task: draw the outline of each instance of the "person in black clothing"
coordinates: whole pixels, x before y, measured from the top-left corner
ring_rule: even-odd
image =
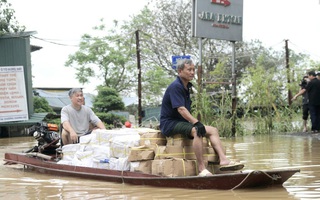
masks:
[[[311,121],[312,125],[311,130],[313,133],[318,133],[320,130],[320,80],[316,78],[316,74],[315,71],[311,71],[309,72],[308,73],[308,77],[310,81],[307,85],[306,88],[301,90],[297,95],[303,94],[306,92],[308,93],[309,103],[309,108]]]
[[[320,80],[320,72],[319,70],[316,74],[316,78]]]
[[[309,104],[308,93],[306,92],[305,91],[302,95],[302,110],[303,128],[303,132],[307,132],[308,130],[307,126],[308,122],[309,112]],[[309,81],[308,76],[304,76],[300,84],[298,85],[301,87],[299,92],[292,98],[292,100],[296,100],[296,99],[299,95],[301,90],[305,89]]]

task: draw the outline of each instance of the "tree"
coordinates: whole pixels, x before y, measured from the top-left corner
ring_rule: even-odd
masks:
[[[159,105],[165,89],[177,74],[172,68],[171,56],[176,55],[190,55],[197,66],[201,58],[203,71],[202,78],[202,85],[194,84],[198,94],[201,89],[209,94],[210,99],[213,95],[217,105],[223,104],[229,106],[219,99],[229,99],[232,79],[231,69],[232,65],[232,46],[229,41],[209,39],[201,39],[202,45],[202,58],[199,57],[198,39],[191,36],[191,0],[165,0],[161,1],[154,1],[143,9],[136,15],[132,16],[130,20],[122,22],[115,21],[113,28],[106,32],[106,27],[102,24],[94,29],[98,32],[95,37],[87,34],[83,36],[79,51],[70,56],[66,66],[72,66],[78,70],[77,77],[83,84],[93,77],[104,79],[102,86],[107,86],[113,88],[123,95],[137,90],[137,65],[135,32],[139,32],[139,52],[141,57],[142,81],[142,102],[145,106],[150,105]],[[249,98],[253,104],[271,105],[284,103],[286,98],[284,94],[293,83],[287,84],[284,51],[275,51],[271,48],[265,48],[259,40],[253,40],[249,42],[235,42],[236,56],[236,73],[238,90],[244,95],[238,99],[240,103],[247,103],[249,97],[264,98],[270,98],[268,102],[259,102],[253,98]],[[303,55],[296,55],[292,51],[292,77],[296,77],[296,70],[309,60]],[[259,91],[259,81],[264,81],[263,75],[268,74],[268,80],[275,82],[277,88],[272,89],[272,93],[268,93],[270,85],[264,85],[266,91]],[[210,104],[206,108],[211,108],[215,104],[205,99],[206,95],[199,95],[196,101],[197,108],[204,108],[203,103]],[[257,79],[253,88],[250,78]],[[205,115],[210,116],[210,111]],[[198,81],[196,76],[194,82]]]
[[[46,99],[42,97],[35,96],[33,97],[34,99],[34,103],[33,101],[34,107],[34,112],[37,113],[43,113],[48,112],[52,113],[54,112],[52,108],[50,106]]]
[[[146,7],[137,15],[133,16],[131,21],[124,22],[126,23],[121,27],[129,33],[139,29],[140,41],[140,47],[142,75],[142,100],[144,105],[160,105],[164,91],[170,82],[174,79],[177,74],[172,68],[171,55],[185,55],[188,54],[186,46],[191,46],[185,41],[189,41],[190,39],[185,37],[188,31],[188,24],[185,24],[185,18],[183,12],[190,12],[185,10],[185,6],[172,1],[172,5],[166,1],[161,1],[161,3],[156,1],[152,9]],[[179,26],[179,21],[183,24],[181,32],[175,32],[175,27]],[[176,15],[183,15],[178,20]],[[177,14],[173,16],[167,14],[169,13]],[[171,6],[167,10],[165,6]],[[174,9],[170,10],[173,6]]]
[[[106,27],[102,24],[94,28],[96,36],[92,36],[86,33],[82,38],[79,50],[74,54],[69,56],[66,66],[75,68],[77,71],[77,78],[80,83],[86,83],[90,81],[90,78],[102,78],[103,82],[102,86],[106,86],[115,89],[123,95],[129,94],[133,92],[137,93],[137,87],[138,83],[137,76],[137,65],[135,31],[142,27],[152,23],[153,14],[151,16],[151,11],[146,8],[138,16],[133,18],[130,22],[125,22],[121,27],[118,21],[114,21],[114,27],[110,30],[108,32],[107,36],[104,36]],[[158,105],[159,101],[163,94],[163,89],[172,78],[167,76],[163,66],[157,62],[152,62],[149,60],[151,52],[148,48],[143,45],[140,47],[142,58],[142,77],[143,99],[144,103],[150,105],[154,104]],[[142,43],[144,43],[150,37],[140,30]]]
[[[108,86],[99,86],[98,89],[98,93],[94,100],[93,107],[93,109],[99,112],[104,112],[106,113],[110,111],[117,110],[123,110],[124,108],[124,104],[119,94],[115,89],[107,87]]]
[[[12,33],[24,32],[25,28],[24,26],[20,26],[15,16],[14,17],[15,12],[11,7],[12,5],[5,0],[0,0],[0,36],[5,34]]]
[[[103,80],[102,86],[113,88],[118,92],[124,92],[122,93],[130,92],[131,86],[135,81],[135,79],[131,77],[136,77],[136,71],[135,69],[136,65],[134,61],[135,55],[135,50],[130,42],[131,41],[124,40],[122,35],[117,33],[117,30],[113,29],[109,30],[106,36],[100,36],[105,34],[105,27],[103,24],[93,28],[96,32],[97,36],[93,36],[88,34],[83,35],[81,39],[79,50],[72,55],[70,55],[66,64],[67,67],[74,67],[77,71],[76,76],[80,83],[85,83],[90,82],[90,78],[99,78]],[[114,22],[116,29],[118,21]]]
[[[99,32],[96,37],[91,36],[87,34],[83,36],[79,51],[74,54],[69,56],[66,66],[73,67],[78,71],[77,78],[82,84],[88,82],[90,77],[103,78],[104,82],[102,85],[114,88],[123,94],[138,90],[137,89],[136,51],[135,53],[136,42],[134,38],[134,33],[138,30],[140,34],[140,45],[142,76],[142,100],[145,105],[156,105],[160,104],[164,90],[177,74],[172,68],[172,63],[171,56],[176,55],[191,55],[193,60],[198,61],[199,59],[197,47],[198,42],[196,38],[191,37],[191,2],[184,0],[180,1],[168,0],[160,1],[156,1],[151,9],[146,7],[137,15],[132,17],[130,21],[125,21],[120,27],[119,22],[115,21],[115,25],[112,30],[108,30],[108,36],[104,36],[105,26],[101,25],[94,29]],[[204,55],[204,72],[215,69],[211,65],[217,63],[217,56],[221,54],[228,48],[224,47],[229,44],[224,41],[216,41],[207,39],[203,41]]]

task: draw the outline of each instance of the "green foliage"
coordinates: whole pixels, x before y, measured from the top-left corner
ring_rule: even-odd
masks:
[[[50,113],[54,112],[52,108],[50,106],[46,99],[41,97],[35,96],[33,97],[34,111],[36,113],[44,113],[48,112]]]
[[[257,131],[256,129],[255,132],[263,133],[264,132],[270,133],[273,128],[273,123],[272,119],[274,114],[279,115],[276,105],[282,106],[278,104],[283,102],[281,101],[282,95],[281,96],[282,87],[282,82],[274,80],[281,78],[276,76],[278,75],[275,72],[275,68],[266,69],[259,63],[263,63],[264,58],[260,56],[260,60],[257,66],[248,69],[248,74],[246,74],[242,80],[242,83],[245,85],[246,89],[242,95],[245,99],[246,105],[252,112],[252,116],[255,116],[254,119],[256,122]]]
[[[168,82],[171,82],[175,79],[171,77],[167,78],[166,79],[167,75],[164,70],[160,67],[155,66],[153,70],[149,70],[145,71],[143,81],[144,79],[143,90],[143,96],[142,101],[143,99],[144,104],[151,106],[153,105],[157,106],[162,99],[163,93],[168,85]]]
[[[124,110],[124,111],[128,111],[126,112],[133,114],[137,114],[138,112],[138,105],[136,104],[132,104],[127,106],[126,106]]]
[[[42,121],[44,121],[48,123],[57,124],[58,126],[59,127],[61,123],[61,121],[60,117],[56,117],[58,118],[46,118]]]
[[[209,96],[205,89],[204,91],[193,96],[192,115],[197,117],[206,125],[217,127],[220,133],[220,136],[228,137],[232,136],[232,126],[233,120],[239,120],[235,112],[233,117],[231,107],[232,101],[231,96],[228,92],[222,93],[219,97],[215,96]],[[238,123],[236,127],[236,132],[238,136],[243,135],[244,131],[241,124]]]
[[[120,121],[123,125],[125,123],[126,119],[124,116],[117,115],[112,113],[96,113],[96,114],[101,120],[102,121],[106,124],[106,128],[114,128],[114,123],[119,123]]]
[[[25,28],[24,26],[20,26],[15,16],[14,17],[15,12],[11,7],[12,5],[6,0],[0,0],[0,36],[6,34],[22,32],[26,29]]]
[[[274,130],[276,130],[278,132],[292,132],[300,130],[298,129],[293,124],[293,117],[296,116],[296,110],[294,107],[290,107],[284,106],[286,107],[280,107],[279,110],[279,116],[275,116],[273,119],[274,121]],[[301,118],[302,114],[300,114],[299,121]]]
[[[42,97],[36,96],[33,97],[34,111],[36,113],[48,113],[48,114],[43,121],[48,122],[46,123],[51,123],[55,124],[60,125],[61,121],[60,116],[56,114],[50,106],[46,99]]]
[[[124,103],[123,103],[121,98],[116,90],[112,88],[99,86],[98,89],[98,93],[95,99],[94,98],[93,108],[95,111],[102,112],[106,112],[114,110],[123,110],[124,108]]]
[[[102,23],[102,25],[95,27],[96,36],[86,34],[82,36],[79,50],[72,55],[69,55],[68,61],[64,65],[75,68],[77,72],[76,76],[80,83],[88,83],[91,78],[99,78],[103,80],[102,85],[112,88],[119,92],[130,92],[136,80],[131,77],[136,77],[136,65],[134,61],[135,50],[132,41],[125,38],[127,34],[125,33],[119,34],[117,29],[110,29],[106,34],[105,26]],[[117,22],[115,22],[115,28],[117,28]],[[100,36],[102,35],[106,35],[108,36]]]
[[[210,124],[214,114],[214,110],[212,105],[210,97],[207,95],[206,91],[202,91],[204,92],[193,94],[192,96],[193,100],[192,109],[192,115],[197,117],[200,121],[205,124]]]
[[[171,55],[191,55],[195,63],[199,62],[198,39],[191,36],[191,1],[185,0],[180,1],[164,0],[162,1],[155,1],[148,7],[143,8],[140,13],[131,17],[130,21],[119,22],[115,20],[112,29],[107,30],[102,20],[100,25],[94,28],[95,35],[84,34],[81,41],[79,50],[70,56],[65,66],[74,67],[77,71],[77,79],[82,83],[87,83],[92,78],[99,78],[103,81],[100,87],[109,87],[123,95],[137,91],[137,52],[140,56],[142,85],[142,101],[145,106],[159,105],[166,87],[174,79],[177,74],[172,68]],[[260,134],[270,133],[274,131],[289,131],[293,113],[288,105],[287,94],[289,90],[294,92],[298,91],[298,84],[307,68],[313,67],[319,69],[320,65],[316,62],[311,62],[308,56],[290,51],[290,70],[285,69],[285,51],[275,51],[271,48],[264,47],[261,41],[255,40],[248,42],[235,42],[236,53],[237,101],[243,115],[241,118],[231,114],[232,100],[230,92],[231,88],[231,71],[232,63],[231,56],[232,50],[230,42],[221,40],[202,39],[202,64],[203,74],[201,88],[196,87],[195,91],[193,112],[194,116],[201,116],[201,120],[206,124],[213,125],[219,128],[221,136],[231,136],[232,122],[236,121],[237,135],[247,134],[245,129],[249,123],[251,133]],[[121,109],[115,105],[121,104],[118,98],[100,93],[95,101],[94,108],[100,112]],[[136,33],[140,34],[137,42]],[[136,45],[139,40],[139,49]]]

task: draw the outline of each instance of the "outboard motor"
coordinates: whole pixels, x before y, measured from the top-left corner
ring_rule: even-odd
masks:
[[[38,152],[46,154],[51,154],[55,153],[56,148],[60,146],[56,144],[60,141],[60,136],[58,132],[59,130],[58,126],[56,124],[52,124],[44,122],[41,122],[29,128],[29,132],[31,135],[32,133],[34,138],[38,141],[38,145],[27,151],[27,153],[32,152]]]

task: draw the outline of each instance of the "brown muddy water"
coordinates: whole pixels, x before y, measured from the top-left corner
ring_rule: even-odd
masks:
[[[294,169],[299,168],[301,172],[297,173],[281,186],[276,187],[232,190],[195,190],[164,188],[159,188],[143,186],[137,186],[76,178],[56,176],[37,173],[25,170],[20,165],[8,166],[4,165],[3,157],[5,152],[23,152],[37,144],[33,137],[27,137],[5,138],[0,139],[0,199],[5,199],[12,200],[19,199],[23,200],[46,199],[53,200],[57,199],[64,200],[74,199],[78,200],[87,199],[124,199],[128,200],[147,199],[164,199],[168,200],[183,199],[183,200],[192,199],[254,200],[267,199],[277,200],[288,199],[320,199],[320,141],[317,136],[293,135],[288,134],[284,135],[250,136],[226,139],[221,139],[226,148],[227,156],[233,159],[238,159],[245,164],[244,170]]]

